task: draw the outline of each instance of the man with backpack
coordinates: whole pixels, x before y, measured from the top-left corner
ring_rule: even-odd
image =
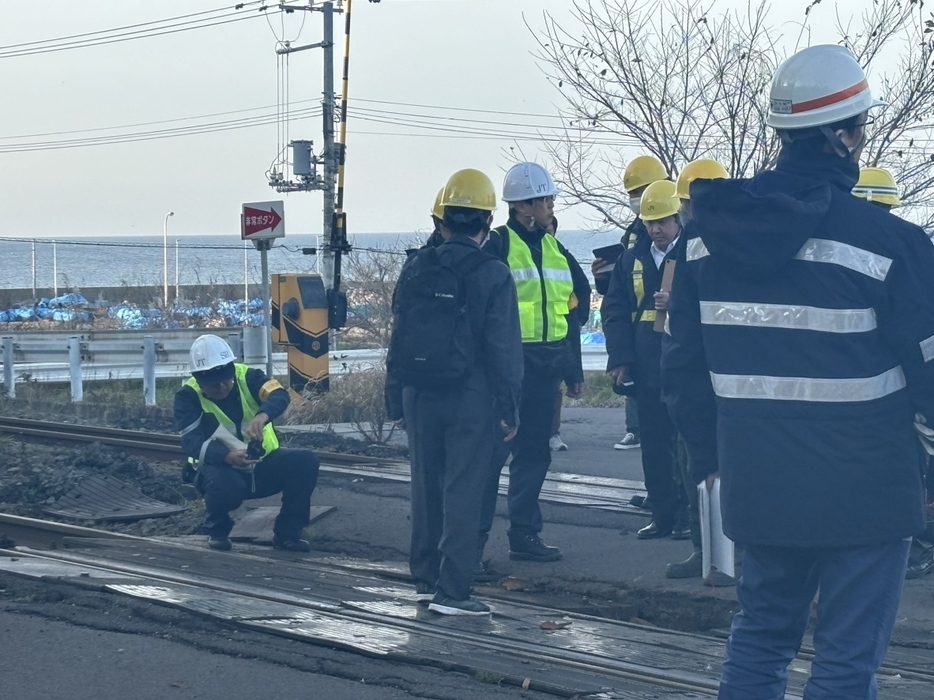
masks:
[[[442,195],[444,244],[419,250],[404,265],[394,295],[394,324],[387,357],[386,401],[389,418],[406,428],[409,442],[412,494],[410,568],[416,589],[416,600],[438,613],[452,615],[488,615],[489,607],[469,596],[476,556],[481,497],[488,477],[494,442],[509,441],[516,435],[523,362],[516,290],[508,267],[479,248],[489,231],[496,199],[492,183],[485,174],[468,168],[451,175]]]

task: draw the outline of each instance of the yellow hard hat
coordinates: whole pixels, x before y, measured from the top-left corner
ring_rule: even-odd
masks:
[[[660,180],[649,185],[642,194],[640,208],[640,218],[645,222],[653,221],[676,215],[680,211],[681,201],[678,196],[676,184],[668,180]]]
[[[667,180],[669,176],[667,170],[660,160],[652,156],[644,155],[633,159],[626,167],[623,180],[623,187],[628,193],[660,180]]]
[[[899,197],[897,184],[892,174],[884,168],[872,167],[861,168],[858,184],[851,190],[853,195],[871,202],[876,202],[898,208],[902,204]]]
[[[442,220],[444,216],[444,207],[442,204],[442,199],[445,187],[442,187],[437,194],[432,208],[430,212],[431,216],[435,217]]]
[[[483,210],[493,212],[496,208],[496,194],[491,180],[483,173],[474,169],[464,169],[458,171],[451,176],[440,195],[440,203],[442,207],[452,206]]]
[[[684,167],[677,180],[677,194],[680,199],[690,199],[690,186],[692,182],[698,179],[724,179],[729,178],[729,174],[721,164],[714,160],[705,158],[692,161]]]

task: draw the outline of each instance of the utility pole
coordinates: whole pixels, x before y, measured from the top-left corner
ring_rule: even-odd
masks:
[[[326,290],[333,288],[335,281],[335,258],[332,243],[335,209],[337,170],[338,159],[336,152],[334,136],[335,95],[334,86],[334,31],[333,20],[334,10],[332,2],[325,2],[322,9],[324,30],[323,47],[324,53],[323,76],[323,99],[322,108],[324,151],[323,150],[324,169],[323,239],[325,243],[322,258],[323,265],[319,266]]]
[[[293,47],[287,43],[275,52],[281,56],[318,48],[323,49],[322,128],[324,146],[319,156],[310,153],[311,141],[292,141],[289,145],[292,149],[294,174],[298,180],[286,180],[287,163],[283,162],[271,175],[269,185],[279,192],[290,192],[323,190],[322,248],[307,250],[319,256],[318,268],[327,289],[334,288],[335,250],[343,250],[344,246],[334,247],[334,220],[339,160],[335,142],[335,119],[336,105],[334,85],[334,14],[342,10],[335,9],[333,0],[327,0],[319,5],[312,1],[303,6],[280,3],[279,9],[286,12],[305,11],[309,12],[320,11],[323,16],[323,39],[317,43]],[[317,170],[319,164],[323,166],[323,174],[319,176]]]

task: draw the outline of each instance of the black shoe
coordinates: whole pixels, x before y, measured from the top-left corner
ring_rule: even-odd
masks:
[[[460,600],[445,596],[438,592],[428,606],[429,610],[446,615],[473,616],[481,616],[490,614],[490,608],[484,604],[472,598]]]
[[[688,559],[680,562],[671,563],[666,566],[665,577],[673,579],[701,577],[703,573],[703,558],[702,551],[695,549]]]
[[[214,550],[221,551],[229,551],[233,548],[230,539],[226,537],[209,537],[208,543],[208,547]]]
[[[654,519],[650,524],[637,531],[637,538],[643,540],[667,537],[672,534],[672,526],[670,525],[660,526]]]
[[[501,578],[501,573],[495,570],[488,561],[479,560],[475,565],[473,573],[473,581],[480,583],[488,583]]]
[[[562,553],[558,547],[546,545],[536,534],[510,537],[510,560],[523,560],[541,562],[547,562],[556,561],[562,559]]]
[[[437,592],[435,586],[433,586],[423,582],[417,582],[416,587],[415,600],[419,605],[426,606],[433,600]]]
[[[630,505],[643,509],[647,510],[651,510],[651,503],[648,496],[636,494],[631,497],[630,501]]]
[[[679,521],[674,524],[672,528],[671,539],[676,540],[687,540],[691,539],[691,532],[690,523]]]
[[[310,552],[311,548],[310,543],[306,540],[298,538],[293,539],[277,538],[274,537],[273,542],[273,547],[278,550],[282,550],[286,551],[304,553]]]

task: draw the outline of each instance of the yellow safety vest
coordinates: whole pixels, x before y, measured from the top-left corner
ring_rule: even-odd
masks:
[[[637,317],[640,322],[655,322],[657,313],[655,309],[649,309],[642,311],[640,318],[639,309],[642,305],[645,295],[643,271],[643,266],[641,260],[635,259],[632,273],[633,289],[636,300],[636,310],[632,312],[632,321],[636,323]]]
[[[259,411],[259,406],[249,389],[246,380],[246,376],[249,366],[237,363],[235,367],[235,378],[240,396],[243,415],[243,422],[239,430],[233,422],[216,403],[202,394],[196,379],[192,377],[187,380],[185,384],[193,388],[197,394],[203,411],[216,417],[219,423],[238,437],[242,436],[243,430],[256,415]],[[266,454],[268,454],[279,447],[279,442],[272,423],[268,422],[264,428],[262,444]]]
[[[573,283],[569,263],[559,249],[557,241],[553,236],[545,235],[542,239],[542,268],[540,272],[534,261],[530,248],[516,232],[505,226],[505,234],[508,238],[508,251],[507,262],[512,273],[517,293],[522,343],[556,342],[566,338],[568,331],[567,316],[573,296]]]

